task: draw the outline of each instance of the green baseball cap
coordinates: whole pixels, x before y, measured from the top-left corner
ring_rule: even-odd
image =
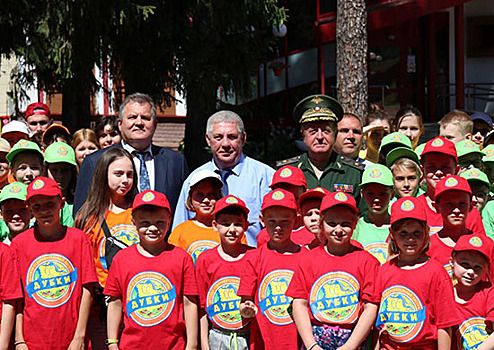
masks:
[[[483,154],[477,144],[470,140],[466,139],[463,140],[458,142],[455,145],[457,153],[457,156],[460,157],[470,154],[476,153],[480,155],[482,158]]]
[[[38,152],[41,156],[43,159],[43,153],[38,145],[34,142],[22,139],[23,140],[20,140],[12,147],[10,151],[6,156],[6,158],[9,163],[10,164],[13,160],[19,153],[27,151],[31,151]]]
[[[386,157],[386,163],[388,167],[391,167],[394,163],[396,161],[401,158],[407,158],[412,160],[418,164],[419,165],[420,165],[420,161],[419,157],[415,151],[410,148],[404,147],[397,147],[389,152]]]
[[[6,200],[11,199],[15,199],[23,201],[26,201],[27,191],[27,185],[23,183],[18,182],[14,182],[7,185],[1,190],[0,195],[0,203],[1,203]]]
[[[494,144],[491,144],[487,146],[482,150],[484,157],[482,158],[482,162],[486,163],[487,162],[494,162]]]
[[[66,143],[62,142],[54,142],[48,146],[45,151],[45,163],[57,163],[61,162],[68,163],[72,165],[76,166],[76,162],[74,149]]]
[[[386,166],[379,164],[373,164],[366,167],[362,177],[361,186],[372,183],[380,184],[386,186],[393,187],[394,185],[393,180],[393,176],[390,170]]]
[[[421,155],[426,145],[426,143],[421,143],[423,144],[419,144],[414,150],[417,155],[418,155],[420,161]]]
[[[339,102],[335,99],[326,95],[319,94],[309,96],[301,100],[294,109],[293,114],[294,121],[300,124],[318,121],[330,121],[338,123],[343,117],[343,109]]]
[[[490,189],[490,183],[488,178],[486,174],[482,171],[476,168],[471,168],[461,173],[460,176],[464,178],[469,182],[477,181],[486,184]]]
[[[410,139],[405,135],[399,132],[393,132],[383,137],[381,143],[379,150],[379,153],[385,147],[389,145],[394,145],[397,147],[407,147],[411,149],[412,149],[412,145]]]

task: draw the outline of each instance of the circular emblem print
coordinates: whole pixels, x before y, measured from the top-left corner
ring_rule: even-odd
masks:
[[[494,148],[490,148],[486,150],[484,150],[485,152],[486,157],[489,158],[493,157],[494,155]]]
[[[206,240],[200,240],[192,243],[187,249],[187,253],[192,257],[194,263],[194,265],[196,261],[200,254],[209,249],[211,249],[219,245],[219,243],[214,241]]]
[[[363,249],[367,251],[377,259],[382,266],[387,260],[388,254],[388,244],[385,242],[376,242],[366,245]]]
[[[17,148],[24,148],[28,147],[28,143],[24,140],[20,141],[17,144]]]
[[[339,192],[335,194],[334,197],[335,200],[343,202],[348,200],[348,198],[346,194],[342,192]]]
[[[133,245],[139,242],[139,237],[136,230],[134,226],[129,224],[119,224],[111,227],[110,231],[110,235],[115,238],[129,246]],[[103,237],[99,245],[99,250],[100,262],[104,269],[108,269],[106,260],[105,256],[106,242],[106,237]]]
[[[22,189],[21,186],[17,185],[18,184],[13,184],[9,189],[9,193],[20,193]]]
[[[457,185],[458,185],[458,180],[452,177],[448,178],[445,182],[445,186],[449,188],[449,187],[453,187]]]
[[[392,137],[392,141],[396,141],[400,142],[404,140],[403,139],[401,135],[399,134],[394,134]]]
[[[433,140],[431,144],[432,147],[440,147],[444,145],[444,141],[442,139],[436,138],[438,139]]]
[[[151,192],[149,192],[145,193],[142,197],[142,201],[145,202],[150,202],[155,199],[155,195]]]
[[[145,327],[155,326],[168,318],[173,310],[176,300],[176,290],[174,285],[170,282],[168,278],[161,274],[156,272],[143,272],[134,276],[127,287],[127,302],[125,307],[127,315],[139,325]]]
[[[382,295],[379,312],[376,323],[377,326],[387,332],[391,340],[401,343],[412,341],[420,332],[423,326],[426,316],[425,308],[421,301],[415,293],[407,287],[396,285],[385,290]]]
[[[357,279],[351,275],[345,272],[329,272],[318,279],[312,286],[309,297],[309,304],[312,314],[318,321],[326,323],[346,324],[353,323],[357,320],[360,311],[359,298],[360,285]]]
[[[67,147],[63,146],[60,146],[57,151],[58,154],[62,156],[66,156],[68,154],[68,150]]]
[[[58,254],[46,254],[40,256],[33,261],[27,270],[26,281],[26,290],[29,297],[34,299],[36,303],[44,307],[51,308],[56,308],[66,303],[70,298],[78,278],[77,271],[71,262],[65,256]]]
[[[285,293],[292,278],[294,272],[290,270],[275,270],[266,275],[260,283],[258,293],[259,307],[262,314],[272,323],[278,325],[285,325],[293,323],[291,316],[291,308],[289,308],[292,301],[292,297],[285,296]]]
[[[477,237],[473,237],[469,239],[469,244],[475,247],[481,247],[483,246],[483,242],[482,242],[481,238]]]
[[[467,140],[466,142],[465,140],[464,147],[467,148],[474,148],[475,144],[471,141]]]
[[[471,169],[469,172],[469,176],[472,178],[478,178],[480,176],[480,172],[476,169]]]
[[[382,174],[381,170],[379,169],[373,169],[370,173],[370,177],[373,178],[377,178],[381,176]]]
[[[241,298],[236,295],[239,287],[240,278],[235,276],[229,276],[218,279],[208,290],[206,301],[206,311],[210,319],[218,326],[224,329],[233,330],[237,330],[242,328],[251,321],[249,320],[243,320],[240,314],[239,308]]]
[[[280,175],[281,178],[287,178],[291,176],[292,176],[292,173],[291,169],[287,168],[285,168],[281,170]]]
[[[43,180],[39,179],[38,179],[36,180],[35,180],[32,187],[34,190],[38,190],[44,187],[45,184]]]
[[[235,197],[229,196],[231,197],[226,198],[225,202],[229,204],[234,204],[239,203],[237,199]]]
[[[285,198],[285,194],[284,196],[283,192],[279,191],[275,191],[272,195],[271,198],[274,200],[281,200]]]
[[[481,317],[473,317],[464,321],[459,327],[456,335],[458,347],[456,348],[461,349],[470,350],[476,349],[487,339],[489,335],[486,330],[485,318]]]
[[[405,200],[401,205],[400,209],[407,212],[412,211],[415,207],[414,203],[410,200]]]

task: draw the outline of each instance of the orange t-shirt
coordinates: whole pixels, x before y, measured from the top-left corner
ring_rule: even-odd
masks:
[[[110,231],[111,236],[115,237],[122,242],[130,246],[139,242],[139,237],[135,228],[131,221],[131,214],[132,210],[130,208],[118,214],[108,211],[105,216],[105,220]],[[107,265],[105,257],[105,246],[106,238],[104,232],[99,223],[97,223],[93,229],[88,233],[88,237],[92,244],[93,257],[95,261],[96,270],[100,284],[104,287],[105,286],[108,273]]]
[[[188,220],[180,224],[173,230],[168,238],[168,243],[169,243],[182,248],[192,257],[194,264],[198,256],[203,252],[209,249],[216,247],[220,242],[219,234],[211,227],[204,227],[197,224],[192,220]]]

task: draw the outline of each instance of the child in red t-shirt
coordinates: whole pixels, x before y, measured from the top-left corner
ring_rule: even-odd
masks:
[[[198,332],[198,304],[196,283],[192,260],[181,248],[168,244],[165,238],[171,219],[171,210],[166,196],[158,192],[147,190],[135,196],[132,209],[132,221],[136,228],[140,239],[139,243],[121,251],[114,257],[103,294],[110,296],[107,318],[108,337],[107,342],[110,350],[121,349],[193,349],[197,348]],[[120,341],[118,339],[123,311],[124,313],[124,327]]]
[[[379,339],[376,349],[394,349],[449,350],[451,343],[451,327],[459,323],[454,304],[453,287],[450,279],[441,264],[427,256],[426,251],[429,245],[429,236],[425,210],[423,203],[420,199],[413,197],[402,197],[393,204],[391,214],[391,226],[389,240],[389,254],[390,260],[380,268],[376,282],[376,291],[382,296],[376,326],[380,330]]]
[[[429,225],[431,234],[438,232],[442,227],[442,220],[441,215],[435,210],[437,209],[434,205],[436,187],[439,181],[450,175],[456,175],[459,169],[456,149],[454,143],[442,137],[437,137],[427,142],[421,155],[421,162],[425,181],[427,185],[427,189],[426,193],[418,197],[423,201],[427,217],[427,224]],[[466,227],[474,233],[485,234],[485,231],[480,214],[475,208],[468,213],[466,220]]]
[[[0,349],[8,349],[11,339],[12,331],[14,326],[15,310],[16,301],[23,298],[22,288],[18,269],[16,265],[10,247],[3,243],[0,243],[0,298],[1,302],[0,311],[1,324],[0,331]]]
[[[241,242],[243,236],[248,227],[248,209],[243,201],[232,195],[230,195],[219,200],[216,204],[214,212],[213,228],[219,235],[221,241],[220,245],[201,254],[197,260],[195,267],[201,310],[200,324],[201,344],[201,350],[232,348],[239,350],[249,350],[249,330],[250,320],[241,318],[239,307],[240,301],[237,292],[242,275],[242,267],[246,260],[246,253],[250,248]]]
[[[358,211],[354,198],[338,190],[323,197],[320,209],[321,215],[321,235],[326,241],[326,245],[315,248],[302,258],[285,295],[293,298],[293,317],[306,349],[365,349],[364,341],[372,328],[377,312],[379,299],[374,290],[374,282],[379,263],[372,255],[352,243],[351,238],[358,220]]]
[[[185,205],[187,210],[195,212],[195,217],[180,224],[173,230],[168,238],[168,242],[185,250],[192,258],[194,263],[202,252],[215,247],[219,244],[220,238],[218,234],[212,227],[213,215],[215,204],[222,196],[222,190],[223,184],[220,175],[210,170],[202,170],[192,175]]]
[[[320,225],[320,205],[324,196],[330,192],[325,189],[320,187],[316,187],[303,193],[299,198],[298,205],[304,226],[302,228],[293,231],[291,236],[294,243],[304,245],[309,249],[312,249],[323,244],[319,241]],[[297,239],[303,237],[303,242]]]
[[[294,195],[296,202],[307,189],[307,184],[306,179],[301,169],[287,165],[278,169],[273,176],[273,179],[269,187],[273,190],[282,189],[291,193]],[[304,228],[304,224],[298,217],[291,236],[292,241],[297,244],[303,245],[310,244],[313,240],[312,236]],[[257,237],[257,246],[259,247],[269,241],[270,237],[265,227],[259,233]]]
[[[442,264],[452,277],[451,266],[449,262],[453,248],[460,237],[464,235],[468,235],[473,233],[467,228],[466,219],[473,206],[472,199],[472,192],[467,180],[461,177],[453,175],[449,175],[437,183],[435,194],[435,206],[443,221],[443,227],[438,233],[431,236],[431,243],[428,255]],[[482,236],[486,237],[483,233]]]
[[[27,200],[28,206],[39,225],[18,235],[13,240],[11,246],[18,263],[24,290],[24,304],[17,317],[15,337],[16,349],[74,349],[84,348],[89,312],[92,301],[92,288],[98,282],[91,253],[90,243],[85,233],[80,230],[63,226],[60,222],[60,211],[64,204],[60,188],[54,180],[44,177],[37,177],[27,188]]]
[[[490,334],[493,328],[494,314],[494,289],[488,281],[488,272],[491,261],[492,247],[492,242],[484,236],[474,235],[460,237],[453,251],[451,264],[456,282],[455,289],[455,296],[457,308],[461,320],[461,324],[456,329],[456,349],[490,349],[494,348],[494,334]]]
[[[259,326],[260,336],[255,338],[254,349],[299,349],[297,331],[292,319],[290,306],[292,299],[286,296],[285,292],[291,281],[295,268],[303,255],[308,253],[307,249],[301,247],[293,242],[290,237],[297,218],[297,204],[293,194],[283,189],[277,189],[264,196],[262,205],[260,218],[270,237],[269,241],[261,246],[250,254],[241,279],[238,295],[242,297],[241,312],[244,317],[252,317],[257,313],[256,320]],[[259,307],[260,312],[256,312]]]

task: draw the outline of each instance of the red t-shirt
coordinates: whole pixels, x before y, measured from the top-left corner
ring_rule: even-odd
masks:
[[[310,319],[313,324],[319,325],[323,324],[334,325],[352,325],[356,323],[362,310],[362,302],[379,303],[379,297],[375,292],[375,280],[379,264],[378,260],[369,253],[360,248],[355,247],[353,251],[341,256],[335,256],[328,253],[326,247],[322,246],[314,249],[302,258],[286,294],[293,298],[306,299],[308,303]]]
[[[376,325],[381,330],[380,339],[380,349],[437,349],[438,328],[446,328],[460,323],[454,304],[454,298],[452,282],[442,266],[435,259],[430,259],[423,266],[410,270],[403,269],[396,266],[396,258],[384,264],[379,271],[375,287],[381,296],[381,302],[377,318]]]
[[[22,288],[20,280],[20,276],[13,256],[12,255],[11,248],[4,243],[0,243],[0,267],[1,265],[0,274],[0,318],[1,320],[2,308],[2,301],[18,299],[23,298]]]
[[[462,323],[455,329],[455,337],[452,342],[456,349],[468,350],[477,348],[489,335],[486,330],[486,322],[494,322],[494,289],[489,283],[483,282],[479,285],[480,290],[469,300],[464,304],[456,303],[458,312]]]
[[[13,253],[17,260],[24,290],[23,331],[24,339],[29,349],[67,349],[74,336],[77,324],[82,293],[82,286],[98,282],[90,243],[85,233],[77,229],[68,227],[66,233],[62,239],[55,241],[48,241],[40,236],[36,228],[30,229],[20,234],[13,239],[11,246]]]
[[[242,319],[239,309],[240,303],[240,298],[237,294],[242,274],[244,264],[246,263],[248,252],[239,260],[235,261],[228,261],[223,259],[218,252],[218,247],[202,252],[196,261],[195,267],[197,284],[201,307],[207,312],[210,320],[215,326],[228,331],[237,330],[244,328],[250,323],[250,319]]]
[[[314,234],[307,230],[306,226],[301,226],[300,228],[294,229],[291,233],[291,240],[296,244],[304,246],[310,244],[316,238]],[[259,247],[264,244],[268,242],[270,238],[266,228],[263,228],[259,233],[257,237],[257,246]]]
[[[137,249],[137,244],[119,252],[115,257],[109,272],[104,294],[121,299],[124,312],[124,328],[119,345],[120,349],[184,349],[186,344],[186,334],[183,303],[183,295],[197,295],[196,281],[191,257],[182,249],[171,245],[159,255],[154,257],[143,256]]]
[[[443,227],[443,220],[441,215],[435,211],[430,207],[424,194],[418,197],[424,201],[424,206],[426,210],[427,222],[430,229],[430,234],[438,233]],[[476,234],[486,235],[484,227],[481,216],[477,209],[474,207],[468,214],[466,220],[466,228]]]
[[[281,254],[264,244],[248,255],[248,263],[244,265],[245,268],[237,295],[253,297],[259,309],[256,318],[264,345],[256,342],[255,349],[299,349],[297,330],[291,316],[291,309],[289,309],[292,299],[285,296],[285,292],[292,278],[295,269],[302,257],[308,254],[308,250],[301,247],[297,253],[291,254]]]

